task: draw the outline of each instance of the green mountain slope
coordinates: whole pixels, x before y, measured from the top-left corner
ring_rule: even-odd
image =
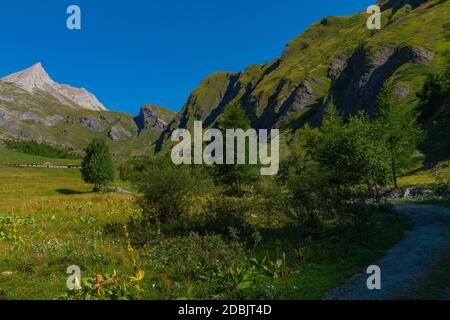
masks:
[[[240,73],[218,73],[206,78],[191,95],[183,108],[159,139],[157,149],[161,150],[171,145],[169,141],[171,132],[176,128],[191,128],[194,120],[203,120],[205,127],[215,126],[222,111],[228,104],[237,104],[244,108],[255,128],[270,128],[295,129],[307,123],[319,125],[326,105],[330,100],[345,114],[353,114],[362,110],[375,115],[375,98],[385,81],[392,81],[398,94],[408,103],[418,104],[416,94],[420,91],[429,73],[442,72],[449,61],[450,0],[391,0],[378,2],[382,9],[382,30],[371,31],[365,26],[369,15],[365,11],[350,16],[325,18],[312,25],[304,32],[289,43],[280,57],[264,65],[253,65]]]
[[[70,146],[76,149],[83,149],[91,139],[96,136],[104,137],[108,142],[114,154],[118,156],[137,156],[147,153],[152,153],[154,149],[153,144],[170,121],[174,113],[161,107],[145,106],[141,110],[152,110],[152,117],[147,119],[145,114],[135,117],[124,113],[105,111],[93,111],[85,109],[76,109],[70,106],[62,104],[48,94],[37,90],[32,93],[26,91],[13,84],[0,81],[0,138],[18,138],[42,141],[57,145]],[[160,121],[161,116],[163,126],[153,125]]]

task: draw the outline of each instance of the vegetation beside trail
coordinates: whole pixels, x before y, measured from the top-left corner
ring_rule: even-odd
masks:
[[[85,150],[82,174],[77,170],[52,171],[43,169],[0,168],[0,189],[4,197],[0,201],[0,279],[1,297],[7,299],[35,299],[50,298],[73,299],[318,299],[354,273],[362,270],[402,238],[409,222],[396,214],[380,195],[379,188],[389,185],[395,178],[392,169],[399,171],[409,162],[392,160],[412,157],[417,142],[363,114],[345,121],[331,104],[320,129],[305,128],[299,131],[277,177],[264,177],[257,174],[258,166],[236,166],[218,169],[213,166],[176,166],[164,154],[131,162],[120,170],[122,178],[131,182],[135,194],[108,193],[107,185],[113,178],[111,160],[107,145],[96,139]],[[72,265],[79,266],[84,277],[81,290],[67,291],[65,270]],[[224,131],[237,122],[246,123],[245,114],[228,108],[221,119]],[[393,120],[397,126],[417,131],[413,115],[398,117],[395,112],[384,116],[383,121]],[[405,147],[395,157],[387,147],[393,140]],[[394,110],[402,106],[388,101],[385,107]],[[91,193],[92,187],[81,180],[97,185],[95,190],[104,192]]]
[[[281,212],[266,212],[256,209],[244,218],[252,225],[258,227],[260,235],[221,235],[194,233],[178,234],[166,231],[158,238],[152,228],[139,223],[143,211],[136,205],[134,195],[107,193],[92,194],[92,186],[84,183],[78,170],[23,169],[0,167],[0,256],[0,272],[12,271],[10,276],[0,275],[0,299],[34,299],[81,298],[66,296],[67,266],[78,265],[87,281],[96,281],[96,276],[101,274],[105,280],[114,275],[118,285],[128,284],[123,288],[114,287],[116,298],[162,299],[193,298],[283,298],[304,299],[317,298],[352,274],[382,255],[384,251],[401,238],[407,222],[393,214],[373,214],[372,223],[378,227],[359,244],[351,240],[329,241],[329,237],[339,237],[339,232],[330,226],[328,233],[312,237],[291,226]],[[130,239],[138,268],[146,273],[140,284],[140,294],[136,295],[135,285],[128,280],[129,275],[138,279],[130,253],[127,240]],[[87,287],[92,289],[92,298],[98,297],[97,290]],[[124,224],[128,226],[129,239],[123,228]],[[251,203],[263,205],[263,199]],[[245,202],[251,199],[241,199]]]

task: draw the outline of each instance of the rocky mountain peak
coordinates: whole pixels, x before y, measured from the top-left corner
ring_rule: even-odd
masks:
[[[165,121],[159,116],[158,112],[154,106],[149,105],[141,106],[140,113],[138,116],[134,118],[136,124],[139,132],[146,129],[152,130],[157,132],[161,132],[166,129],[168,125],[166,121]]]
[[[31,93],[35,88],[43,90],[48,85],[53,85],[54,83],[51,79],[48,74],[45,70],[40,62],[24,70],[10,75],[2,79],[3,81],[7,82],[14,83],[23,89]]]
[[[83,88],[77,88],[64,84],[59,84],[52,80],[44,68],[41,62],[39,62],[28,68],[5,77],[1,79],[3,82],[13,83],[29,93],[34,93],[35,90],[39,90],[52,96],[61,103],[75,108],[79,108],[97,111],[107,110],[104,105],[100,103],[94,95]]]

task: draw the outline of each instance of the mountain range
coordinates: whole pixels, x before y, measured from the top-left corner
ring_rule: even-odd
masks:
[[[75,88],[71,86],[53,81],[40,62],[31,67],[0,79],[0,138],[13,138],[30,139],[60,146],[68,146],[81,150],[95,136],[100,136],[107,139],[115,155],[126,156],[140,156],[147,153],[153,153],[153,144],[165,129],[174,116],[173,112],[162,107],[151,105],[142,106],[139,114],[135,116],[124,113],[108,111],[104,105],[97,100],[96,96],[83,88]]]
[[[407,104],[418,105],[419,101],[417,95],[422,89],[428,75],[443,72],[448,66],[450,59],[450,0],[385,0],[377,2],[382,10],[382,30],[369,30],[366,25],[369,15],[366,11],[343,17],[326,17],[315,23],[288,44],[281,55],[269,63],[252,65],[241,72],[218,72],[207,77],[190,95],[182,109],[176,114],[164,108],[150,105],[142,107],[140,114],[134,117],[125,113],[110,112],[88,91],[58,84],[51,79],[40,64],[0,80],[0,135],[44,140],[51,143],[71,145],[76,148],[82,148],[93,135],[106,136],[115,154],[136,155],[149,152],[166,150],[171,146],[170,137],[172,131],[178,128],[192,129],[194,120],[202,120],[206,128],[216,126],[220,123],[220,115],[227,106],[235,103],[245,110],[255,128],[280,128],[289,134],[306,124],[314,126],[320,125],[325,107],[331,102],[345,115],[352,115],[364,110],[370,115],[376,115],[376,96],[387,81],[392,82],[399,97]],[[448,100],[426,125],[432,139],[427,142],[450,141],[449,105]],[[450,148],[450,142],[440,144],[439,148]]]

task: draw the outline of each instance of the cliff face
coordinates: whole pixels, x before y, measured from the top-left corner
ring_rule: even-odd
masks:
[[[149,105],[146,105],[141,108],[139,115],[134,118],[134,122],[136,123],[139,134],[140,133],[145,130],[148,130],[152,132],[152,134],[159,134],[165,130],[168,126],[168,122],[172,120],[175,114],[175,113],[161,107]]]
[[[164,131],[157,143],[158,150],[164,149],[172,131],[177,128],[191,128],[194,120],[203,120],[205,127],[217,125],[218,118],[225,107],[231,104],[238,104],[245,110],[255,128],[286,128],[299,127],[306,123],[319,126],[326,104],[331,101],[345,114],[353,114],[360,111],[365,111],[372,115],[376,113],[374,100],[385,81],[392,81],[401,98],[410,103],[417,103],[416,93],[420,90],[427,74],[441,70],[449,60],[449,19],[445,12],[450,12],[450,1],[433,0],[390,0],[378,2],[383,9],[382,18],[383,30],[369,31],[365,25],[369,15],[365,12],[345,17],[327,17],[309,27],[306,31],[289,43],[280,57],[264,65],[253,65],[239,73],[218,73],[206,78],[191,95],[180,113]]]

